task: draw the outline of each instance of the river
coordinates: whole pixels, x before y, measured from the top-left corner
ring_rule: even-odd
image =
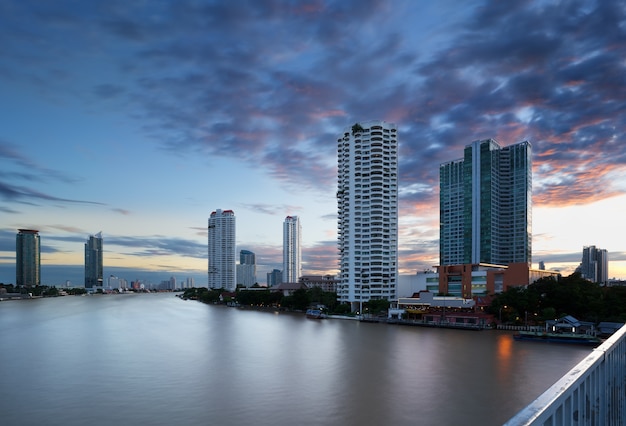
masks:
[[[544,391],[590,352],[591,348],[529,342],[514,342],[510,332],[453,330],[366,323],[348,320],[310,320],[299,314],[273,313],[216,306],[182,300],[169,293],[157,294],[79,296],[0,302],[0,417],[2,425],[270,425],[501,425]]]

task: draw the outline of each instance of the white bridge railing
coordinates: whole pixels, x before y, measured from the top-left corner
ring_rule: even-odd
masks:
[[[626,324],[597,348],[538,398],[508,421],[505,426],[557,426],[574,425],[615,426],[626,425]]]

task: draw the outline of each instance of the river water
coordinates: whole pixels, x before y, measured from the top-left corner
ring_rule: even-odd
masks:
[[[4,425],[301,425],[501,425],[540,394],[589,353],[590,348],[514,341],[510,332],[453,330],[366,323],[347,320],[310,320],[299,314],[271,313],[209,305],[181,300],[171,294],[76,296],[20,301],[0,302],[0,423]]]

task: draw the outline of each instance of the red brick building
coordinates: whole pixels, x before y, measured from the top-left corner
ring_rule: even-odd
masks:
[[[550,276],[558,279],[559,273],[555,271],[533,269],[526,263],[513,263],[506,265],[499,265],[480,263],[478,264],[471,264],[436,266],[439,277],[439,292],[469,299],[478,296],[483,296],[502,292],[511,287],[526,286],[544,277]]]

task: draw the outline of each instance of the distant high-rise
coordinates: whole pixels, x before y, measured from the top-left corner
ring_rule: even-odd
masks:
[[[188,288],[194,288],[195,284],[194,283],[194,278],[192,277],[187,277],[185,287]]]
[[[88,241],[85,245],[85,255],[84,259],[85,275],[85,280],[84,284],[85,288],[103,287],[103,243],[101,232],[95,235],[90,236]]]
[[[236,226],[235,215],[232,210],[224,210],[218,209],[210,214],[208,222],[208,287],[215,289],[223,288],[227,290],[234,291],[236,287],[236,249],[235,245],[236,241],[235,236]]]
[[[268,272],[267,275],[267,285],[268,287],[272,287],[278,285],[282,282],[282,271],[277,269],[273,269],[272,272]]]
[[[338,245],[340,260],[340,274],[337,286],[338,300],[343,303],[350,303],[353,311],[358,309],[362,303],[371,300],[396,300],[398,233],[398,138],[396,125],[382,121],[360,122],[345,130],[338,140]]]
[[[599,249],[594,246],[586,246],[583,248],[582,259],[580,269],[582,277],[593,282],[605,285],[608,283],[608,251],[605,249]]]
[[[255,257],[255,253],[251,251],[247,250],[240,250],[240,259],[239,263],[242,264],[256,264]]]
[[[531,264],[532,224],[531,218],[532,204],[532,173],[531,144],[526,141],[502,148],[494,139],[474,141],[465,147],[464,158],[440,165],[440,265],[450,265],[486,263],[505,265],[511,263],[524,263]]]
[[[128,283],[126,279],[117,277],[118,276],[110,275],[107,280],[109,289],[115,289],[115,288],[124,290],[128,288]]]
[[[36,286],[41,284],[40,267],[40,237],[37,230],[25,229],[19,229],[16,238],[16,286]]]
[[[297,283],[302,273],[301,262],[301,224],[298,216],[287,216],[283,224],[283,282]]]
[[[256,270],[255,253],[247,250],[240,250],[240,261],[236,268],[237,272],[237,284],[242,285],[246,287],[252,287],[256,282]]]

